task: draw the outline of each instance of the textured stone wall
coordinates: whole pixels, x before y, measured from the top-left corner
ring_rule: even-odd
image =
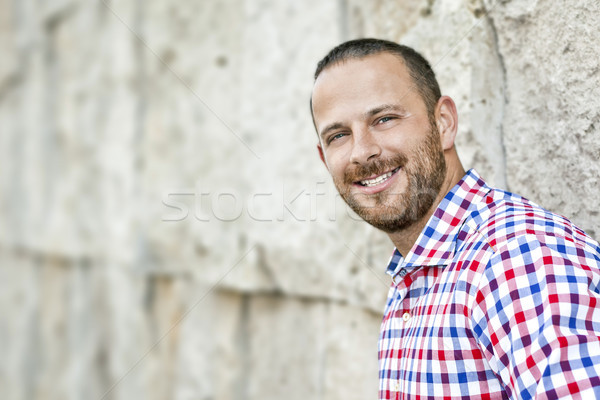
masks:
[[[429,0],[393,1],[323,0],[319,1],[229,0],[178,1],[106,0],[0,0],[0,352],[0,394],[9,399],[265,399],[374,399],[377,389],[376,343],[388,282],[383,270],[392,248],[386,237],[357,220],[341,202],[317,156],[308,107],[314,64],[335,44],[355,37],[378,36],[415,46],[431,60],[444,91],[456,100],[460,114],[459,151],[465,167],[476,167],[491,183],[514,191],[569,217],[594,236],[600,234],[597,200],[600,194],[600,65],[600,4],[594,0]]]

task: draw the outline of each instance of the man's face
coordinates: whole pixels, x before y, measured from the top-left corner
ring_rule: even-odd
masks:
[[[446,173],[446,166],[438,131],[402,60],[386,52],[359,59],[351,59],[339,64],[330,66],[323,71],[315,82],[312,99],[314,119],[320,141],[319,148],[321,156],[332,176],[335,186],[349,206],[366,221],[376,227],[389,233],[397,232],[410,226],[427,214],[438,194]]]

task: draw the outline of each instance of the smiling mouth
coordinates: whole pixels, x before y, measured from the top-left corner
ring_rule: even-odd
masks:
[[[355,182],[357,184],[364,187],[371,187],[376,186],[386,181],[392,177],[400,168],[401,167],[398,167],[386,173],[380,175],[373,178],[362,180]]]

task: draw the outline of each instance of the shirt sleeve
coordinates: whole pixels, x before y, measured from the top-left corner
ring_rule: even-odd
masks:
[[[539,399],[600,398],[600,298],[599,291],[600,279],[599,256],[594,251],[575,244],[567,238],[543,237],[524,235],[509,241],[490,258],[478,287],[471,313],[472,329],[491,366],[511,397],[522,399]]]

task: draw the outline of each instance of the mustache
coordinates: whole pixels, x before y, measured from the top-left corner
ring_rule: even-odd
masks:
[[[407,164],[408,161],[406,156],[402,154],[397,154],[395,156],[383,159],[380,158],[364,164],[356,165],[348,168],[344,173],[343,179],[346,184],[350,184],[367,178],[374,175],[380,175],[398,167],[402,167]]]

